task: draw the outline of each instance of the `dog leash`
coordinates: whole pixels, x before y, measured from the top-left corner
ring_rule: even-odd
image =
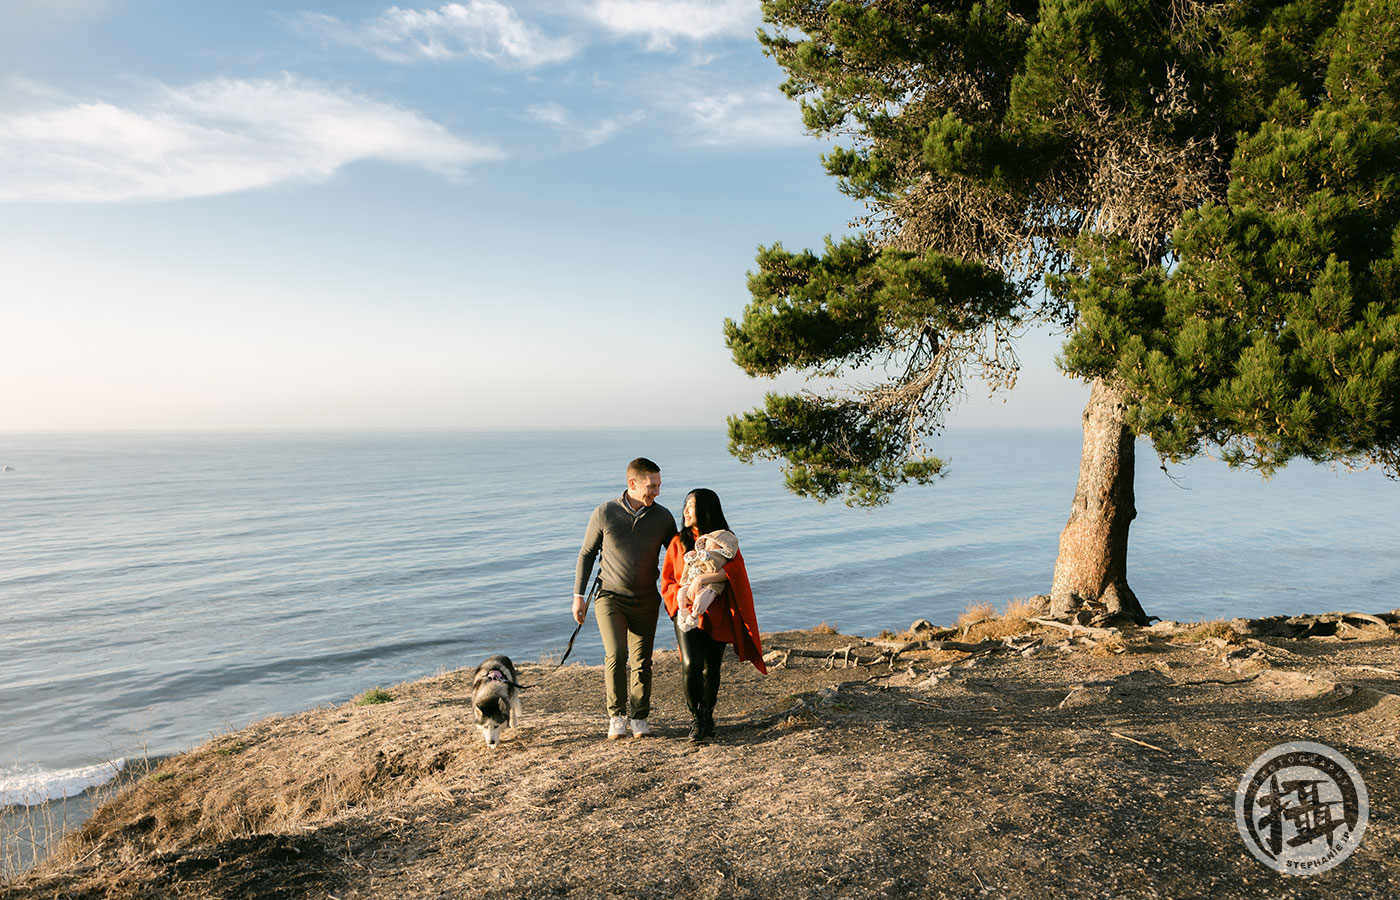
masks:
[[[589,608],[601,589],[601,571],[596,575],[591,589],[585,600],[583,620],[579,622],[569,640],[566,651],[557,664],[556,668],[561,667],[572,651],[576,639],[586,619]]]

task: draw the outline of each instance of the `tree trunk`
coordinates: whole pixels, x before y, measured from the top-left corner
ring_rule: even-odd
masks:
[[[1123,616],[1144,625],[1148,621],[1125,576],[1129,526],[1136,514],[1134,503],[1134,435],[1124,424],[1124,407],[1119,391],[1097,378],[1083,414],[1083,447],[1079,479],[1069,519],[1062,533],[1051,592],[1051,615],[1064,616],[1086,608]]]

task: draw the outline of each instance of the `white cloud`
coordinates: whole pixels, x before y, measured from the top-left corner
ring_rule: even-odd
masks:
[[[773,88],[750,90],[734,90],[719,94],[693,96],[684,102],[683,112],[688,122],[688,129],[701,143],[716,145],[774,145],[807,143],[810,139],[805,130],[798,105]]]
[[[346,23],[331,15],[303,13],[299,20],[337,41],[366,50],[387,61],[406,63],[424,60],[449,60],[472,56],[509,67],[533,68],[570,59],[578,51],[575,43],[569,38],[551,38],[520,18],[513,9],[495,0],[470,0],[466,3],[451,3],[436,9],[413,10],[390,7],[377,17],[358,24]]]
[[[526,111],[530,118],[554,127],[569,134],[578,143],[578,149],[587,149],[605,142],[615,134],[643,119],[646,115],[640,111],[634,111],[625,115],[607,118],[591,126],[581,124],[567,109],[556,103],[531,105]]]
[[[220,194],[283,183],[323,181],[345,165],[364,160],[380,160],[414,166],[451,176],[476,163],[502,157],[501,152],[488,144],[469,142],[416,112],[342,90],[287,77],[264,80],[213,79],[184,87],[155,86],[146,95],[123,103],[62,99],[35,91],[25,106],[0,109],[0,201],[116,202],[131,200],[164,200]]]
[[[699,41],[723,37],[751,37],[761,20],[757,0],[592,0],[587,14],[615,35],[645,38],[650,50],[670,49],[677,38]]]

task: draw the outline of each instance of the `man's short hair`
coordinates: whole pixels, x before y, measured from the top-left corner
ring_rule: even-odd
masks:
[[[638,457],[629,463],[627,469],[627,476],[629,479],[642,477],[654,473],[660,474],[661,470],[660,466],[656,463],[649,459],[644,457]]]

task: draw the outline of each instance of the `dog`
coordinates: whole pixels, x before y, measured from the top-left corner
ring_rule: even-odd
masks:
[[[517,727],[520,711],[519,686],[513,664],[507,656],[495,655],[483,661],[477,669],[473,679],[473,705],[476,725],[488,747],[495,749],[499,743],[501,729],[507,725],[513,729]]]

